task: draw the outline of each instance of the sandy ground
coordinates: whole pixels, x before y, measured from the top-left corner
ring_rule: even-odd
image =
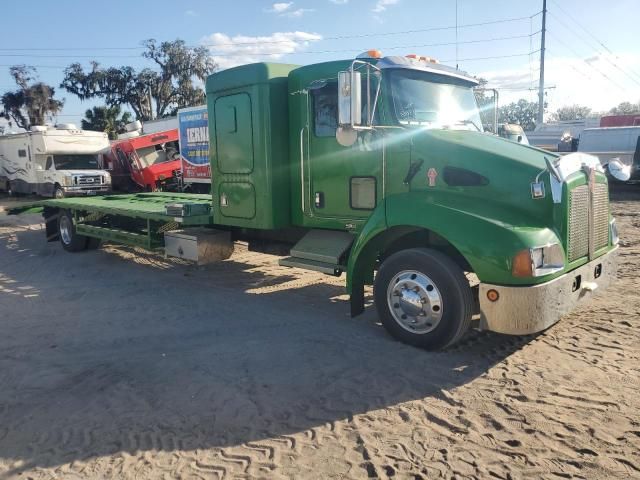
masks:
[[[381,478],[414,479],[439,478],[640,478],[640,296],[638,280],[640,265],[640,186],[618,189],[612,197],[622,236],[620,279],[607,293],[580,308],[545,333],[524,338],[474,332],[460,345],[444,353],[429,353],[395,342],[377,322],[372,308],[359,318],[350,319],[342,280],[277,266],[277,259],[240,250],[229,260],[213,267],[201,268],[112,245],[98,251],[68,254],[56,243],[46,244],[38,215],[0,218],[0,479],[19,478]]]

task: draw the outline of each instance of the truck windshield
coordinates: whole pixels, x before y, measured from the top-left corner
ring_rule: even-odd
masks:
[[[137,149],[136,152],[144,168],[170,160],[167,156],[167,154],[161,147],[157,146],[150,146]]]
[[[53,158],[56,170],[72,170],[76,169],[80,170],[85,169],[99,169],[98,156],[90,154],[55,154]]]
[[[398,69],[390,72],[391,94],[395,113],[398,123],[405,125],[417,125],[435,128],[441,128],[464,129],[482,131],[482,124],[471,83],[449,77],[413,70]]]

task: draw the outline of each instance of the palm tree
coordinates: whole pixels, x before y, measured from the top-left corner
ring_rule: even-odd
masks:
[[[101,131],[108,133],[110,139],[116,139],[118,134],[125,131],[125,125],[132,121],[131,115],[128,111],[121,114],[121,110],[120,106],[106,107],[108,106],[97,106],[85,111],[85,118],[81,122],[82,128],[86,130]]]

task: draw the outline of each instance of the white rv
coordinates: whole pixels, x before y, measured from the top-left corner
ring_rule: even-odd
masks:
[[[13,193],[34,194],[59,198],[75,195],[92,195],[109,192],[111,188],[111,179],[109,173],[99,168],[99,154],[109,148],[109,141],[106,133],[80,130],[71,124],[63,124],[56,127],[33,127],[29,132],[0,136],[0,189]]]

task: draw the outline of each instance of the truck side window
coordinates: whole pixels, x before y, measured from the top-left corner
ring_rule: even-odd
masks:
[[[53,160],[52,156],[48,156],[46,162],[45,166],[45,170],[49,170],[52,168],[53,164]]]
[[[314,125],[314,132],[317,137],[331,137],[335,136],[338,125],[338,97],[337,82],[331,82],[321,88],[312,90]]]

